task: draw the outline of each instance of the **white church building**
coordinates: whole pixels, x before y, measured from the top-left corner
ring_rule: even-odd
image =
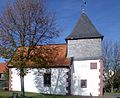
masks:
[[[82,13],[79,20],[71,33],[67,38],[66,36],[66,43],[64,44],[47,45],[47,47],[57,47],[60,49],[56,59],[55,57],[56,63],[54,66],[50,66],[47,69],[43,67],[41,68],[35,68],[35,67],[29,70],[29,72],[25,77],[25,83],[24,81],[25,87],[25,91],[28,92],[32,92],[49,94],[68,95],[77,95],[88,96],[92,93],[92,96],[102,96],[102,72],[103,68],[102,59],[102,49],[101,42],[102,44],[103,35],[100,34],[90,20],[86,14],[87,13]],[[9,90],[12,91],[19,91],[21,90],[20,81],[20,77],[17,70],[12,66],[13,67],[9,67],[10,74],[9,85]]]

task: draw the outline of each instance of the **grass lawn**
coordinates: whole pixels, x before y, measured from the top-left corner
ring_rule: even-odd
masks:
[[[72,96],[71,97],[67,96],[68,97],[64,96],[52,95],[47,95],[35,93],[26,93],[24,94],[28,97],[25,98],[76,98]],[[13,92],[0,91],[0,98],[12,98],[12,96]],[[20,96],[19,92],[15,92],[19,94],[17,95]]]

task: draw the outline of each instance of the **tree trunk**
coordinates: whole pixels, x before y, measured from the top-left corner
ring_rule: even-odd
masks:
[[[111,93],[113,93],[113,85],[111,85]]]
[[[22,75],[23,70],[22,68],[20,77],[21,85],[21,98],[24,98],[25,94],[24,87],[24,75]]]
[[[118,91],[116,92],[120,92],[120,86],[119,84]]]

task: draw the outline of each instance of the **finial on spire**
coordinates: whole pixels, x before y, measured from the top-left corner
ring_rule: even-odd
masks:
[[[86,1],[84,0],[82,0],[82,13],[86,13],[85,12]]]

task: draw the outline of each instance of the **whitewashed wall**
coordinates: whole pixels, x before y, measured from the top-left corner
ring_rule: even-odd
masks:
[[[46,70],[44,69],[40,70],[41,69],[35,69],[30,70],[28,74],[25,77],[25,91],[28,92],[44,93],[51,94],[60,94],[65,95],[67,93],[66,88],[66,87],[68,84],[66,81],[67,77],[68,77],[66,73],[67,71],[68,73],[68,69],[64,68],[52,68],[51,71],[51,87],[44,87],[43,80],[43,74],[41,73],[39,73],[38,74],[38,70],[40,71],[39,72],[43,72]],[[20,91],[21,87],[20,89],[20,78],[18,72],[15,68],[12,68],[10,69],[12,74],[11,75],[11,89],[14,91]]]
[[[90,94],[90,93],[94,96],[98,96],[99,94],[99,90],[100,86],[99,85],[100,81],[99,77],[100,73],[99,71],[100,67],[100,63],[99,60],[87,60],[83,61],[74,61],[72,68],[72,74],[73,72],[72,76],[72,80],[71,83],[72,81],[71,90],[73,91],[71,91],[73,95],[80,95],[89,96]],[[81,88],[81,79],[87,79],[87,88]],[[97,63],[97,69],[90,69],[90,63]]]

